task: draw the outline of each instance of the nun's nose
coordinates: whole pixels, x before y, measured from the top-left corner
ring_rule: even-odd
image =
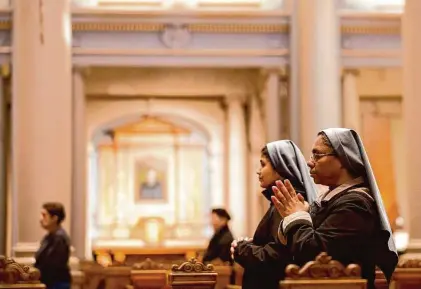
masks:
[[[314,168],[315,165],[313,161],[312,160],[308,160],[307,163],[308,167],[310,168]]]

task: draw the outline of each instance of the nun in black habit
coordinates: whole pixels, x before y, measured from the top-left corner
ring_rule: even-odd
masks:
[[[316,183],[328,186],[329,190],[318,198],[310,207],[308,212],[300,202],[294,189],[288,181],[275,183],[277,186],[273,188],[275,195],[272,199],[280,215],[284,217],[279,229],[279,239],[288,246],[294,256],[295,263],[301,265],[314,259],[320,252],[325,251],[334,259],[345,265],[353,263],[362,266],[362,277],[368,280],[368,289],[374,288],[375,274],[375,265],[379,266],[389,282],[398,261],[398,257],[392,237],[390,226],[380,193],[361,139],[354,130],[339,128],[331,128],[320,132],[313,147],[311,159],[308,163],[311,175]]]
[[[231,248],[234,260],[244,268],[242,287],[244,289],[277,289],[279,281],[284,278],[285,267],[292,262],[292,257],[287,247],[279,242],[277,235],[279,225],[281,221],[281,217],[271,202],[271,197],[273,194],[272,188],[276,180],[285,179],[289,179],[292,183],[295,189],[300,195],[300,201],[304,204],[312,203],[316,198],[316,189],[314,183],[309,174],[305,159],[299,149],[292,141],[286,140],[282,140],[269,143],[262,149],[260,164],[260,168],[257,173],[259,177],[260,186],[265,189],[262,193],[270,204],[269,208],[259,224],[252,239],[239,239],[234,241]]]

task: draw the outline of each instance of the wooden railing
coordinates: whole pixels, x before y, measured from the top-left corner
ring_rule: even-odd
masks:
[[[5,289],[45,289],[45,285],[40,282],[40,272],[36,268],[29,266],[20,264],[16,262],[11,258],[8,258],[4,256],[0,256],[0,288]]]

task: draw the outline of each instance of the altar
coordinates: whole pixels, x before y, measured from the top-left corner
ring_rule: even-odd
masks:
[[[123,262],[128,265],[132,265],[136,263],[144,262],[147,257],[159,263],[175,263],[196,257],[206,249],[208,240],[165,240],[159,245],[150,245],[146,244],[141,240],[135,240],[118,240],[98,241],[93,245],[92,250],[95,257],[101,262],[99,259],[110,258]]]

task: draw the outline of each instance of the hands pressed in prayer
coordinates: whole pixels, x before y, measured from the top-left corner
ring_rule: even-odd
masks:
[[[234,253],[235,249],[237,246],[239,242],[244,241],[248,242],[252,242],[253,239],[252,238],[244,237],[240,237],[238,238],[231,243],[231,247],[230,250],[232,259],[234,259]]]
[[[306,202],[301,194],[297,194],[295,190],[289,180],[285,180],[283,184],[282,181],[276,181],[276,188],[274,185],[272,188],[274,194],[271,198],[272,201],[280,215],[284,218],[296,212],[301,211],[309,211],[309,204]]]

